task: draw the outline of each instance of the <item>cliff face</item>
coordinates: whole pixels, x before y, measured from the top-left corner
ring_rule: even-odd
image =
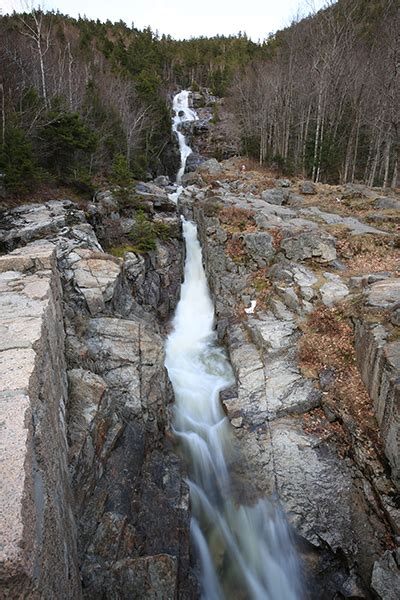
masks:
[[[38,242],[26,246],[0,258],[0,300],[1,308],[0,327],[1,331],[0,360],[2,440],[1,454],[2,492],[0,500],[2,543],[0,555],[0,581],[5,598],[81,598],[76,545],[76,526],[72,510],[73,504],[68,470],[65,414],[67,407],[67,386],[61,285],[56,263],[56,249],[54,243]]]
[[[5,215],[2,242],[9,248],[46,235],[49,241],[35,241],[0,258],[6,310],[4,325],[7,329],[1,363],[5,376],[6,456],[14,457],[7,468],[6,495],[7,534],[2,575],[9,597],[17,598],[24,584],[31,597],[56,598],[106,598],[195,597],[197,588],[191,574],[189,555],[189,522],[188,495],[180,461],[164,434],[169,424],[169,405],[173,397],[164,366],[164,327],[177,301],[184,252],[180,237],[157,243],[157,249],[145,258],[129,252],[123,260],[104,253],[83,213],[67,201],[23,206]],[[18,366],[11,367],[17,357],[27,381],[25,389]]]

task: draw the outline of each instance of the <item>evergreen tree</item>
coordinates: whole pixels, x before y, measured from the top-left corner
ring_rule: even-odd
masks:
[[[3,172],[6,189],[12,194],[25,193],[32,191],[37,183],[39,174],[38,166],[33,155],[32,145],[22,130],[16,127],[8,127],[5,132],[5,138],[4,143],[0,149],[0,170]]]
[[[129,237],[136,251],[141,253],[144,252],[148,252],[154,250],[156,246],[156,233],[154,225],[147,217],[144,212],[140,210],[135,213],[135,222],[129,235]]]
[[[129,185],[132,181],[132,175],[129,168],[127,160],[125,155],[119,153],[115,155],[112,167],[111,179],[114,184],[125,187]]]
[[[52,111],[48,113],[48,122],[42,129],[39,135],[42,143],[42,148],[46,163],[50,170],[60,176],[63,172],[68,174],[77,161],[78,157],[85,158],[96,149],[97,141],[97,136],[83,121],[79,114],[75,113],[64,112],[64,113]]]

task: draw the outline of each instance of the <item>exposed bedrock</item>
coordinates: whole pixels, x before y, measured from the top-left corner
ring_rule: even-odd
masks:
[[[7,230],[3,232],[3,244],[11,248],[45,235],[48,240],[33,242],[1,258],[2,345],[0,354],[6,428],[4,463],[6,483],[5,508],[6,544],[2,551],[8,598],[19,598],[21,589],[29,590],[30,597],[49,598],[196,598],[198,586],[192,573],[189,543],[189,501],[181,462],[167,435],[172,390],[164,367],[164,327],[178,300],[183,258],[182,242],[176,237],[157,243],[156,249],[144,257],[131,251],[122,259],[104,253],[84,214],[67,200],[18,208],[6,215]],[[167,216],[168,226],[174,218],[179,232],[179,218]],[[102,215],[96,212],[94,220],[101,224]]]
[[[62,306],[62,292],[59,274],[56,264],[56,249],[53,243],[36,242],[0,258],[0,382],[2,435],[1,440],[1,475],[0,516],[1,520],[0,581],[3,598],[60,598],[77,599],[81,597],[76,540],[77,534],[73,510],[74,505],[68,470],[65,416],[68,401]]]
[[[391,310],[393,324],[396,318],[394,302],[399,301],[398,278],[390,272],[358,276],[342,262],[334,229],[324,226],[332,219],[349,235],[374,235],[376,240],[387,235],[385,231],[364,229],[363,221],[324,211],[322,219],[318,207],[305,209],[301,204],[288,208],[261,196],[249,174],[235,181],[221,174],[202,189],[192,184],[179,199],[180,211],[197,222],[203,249],[204,264],[215,302],[218,329],[221,341],[226,345],[236,377],[236,387],[222,393],[222,402],[236,434],[247,466],[238,469],[238,478],[245,486],[250,472],[260,495],[277,494],[296,533],[310,598],[394,598],[392,589],[398,589],[400,571],[398,557],[400,510],[396,488],[400,455],[398,433],[398,342],[390,342],[395,333],[386,331],[385,345],[370,333],[375,329],[366,322],[380,319],[369,315],[368,303]],[[330,309],[344,312],[342,319],[355,327],[354,336],[361,375],[371,396],[370,405],[376,416],[369,418],[368,425],[374,433],[369,438],[355,411],[347,410],[335,396],[341,390],[334,369],[307,373],[298,356],[310,314]],[[353,306],[363,306],[366,310],[351,312]],[[300,194],[309,194],[308,189],[299,185]]]
[[[71,598],[172,598],[193,599],[199,596],[189,541],[190,510],[184,469],[168,429],[172,392],[164,367],[164,337],[178,299],[184,259],[179,218],[168,195],[169,181],[161,179],[154,183],[137,183],[133,197],[170,235],[155,242],[155,249],[140,255],[130,247],[115,256],[104,252],[99,241],[116,222],[123,235],[135,225],[135,208],[104,191],[83,211],[67,200],[22,206],[3,214],[0,241],[5,254],[0,257],[0,394],[5,446],[2,452],[2,527],[5,543],[1,551],[1,583],[9,598]],[[219,339],[226,345],[237,382],[220,396],[238,440],[243,460],[232,465],[237,493],[248,497],[277,494],[295,531],[310,599],[373,598],[392,600],[399,586],[399,323],[398,247],[389,227],[381,231],[347,208],[347,192],[284,180],[272,181],[241,170],[241,163],[206,161],[189,179],[179,202],[179,211],[197,222],[207,276],[215,303]],[[366,189],[364,201],[376,215],[393,217],[393,202],[377,203],[374,193]],[[330,364],[328,354],[337,348],[342,363]],[[326,337],[317,328],[322,324],[329,329]]]

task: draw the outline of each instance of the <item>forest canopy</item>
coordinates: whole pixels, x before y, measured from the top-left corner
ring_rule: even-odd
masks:
[[[17,193],[30,192],[42,180],[90,187],[95,177],[112,178],[123,160],[131,177],[144,177],[174,171],[175,167],[170,122],[171,94],[181,88],[199,89],[207,86],[215,96],[226,96],[234,111],[241,130],[243,152],[255,157],[263,164],[275,163],[286,173],[301,173],[314,179],[333,182],[361,180],[373,185],[395,185],[399,176],[399,0],[340,0],[326,8],[257,44],[242,34],[177,41],[168,36],[159,36],[149,28],[139,30],[122,22],[114,23],[72,18],[57,13],[36,11],[0,17],[0,96],[1,118],[0,167],[8,192]]]

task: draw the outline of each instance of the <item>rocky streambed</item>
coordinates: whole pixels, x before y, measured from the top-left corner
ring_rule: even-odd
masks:
[[[236,465],[239,493],[246,495],[247,479],[254,499],[276,494],[293,528],[302,564],[305,594],[308,598],[398,598],[399,582],[399,468],[399,303],[398,242],[395,229],[399,201],[390,196],[388,209],[374,190],[323,186],[272,178],[251,169],[241,172],[241,161],[210,161],[189,176],[177,207],[168,199],[169,183],[165,178],[135,187],[133,205],[112,193],[102,193],[82,210],[68,199],[20,206],[2,215],[0,264],[2,421],[5,425],[2,508],[1,584],[7,598],[199,598],[196,560],[189,539],[190,508],[185,471],[170,430],[170,412],[173,395],[164,366],[164,345],[170,319],[178,301],[184,255],[178,212],[197,223],[207,277],[215,303],[218,336],[227,349],[237,383],[222,393],[221,401],[240,445],[243,463]],[[153,249],[143,254],[123,249],[109,254],[103,251],[104,230],[113,220],[127,230],[137,218],[138,200],[152,221],[166,224]]]

